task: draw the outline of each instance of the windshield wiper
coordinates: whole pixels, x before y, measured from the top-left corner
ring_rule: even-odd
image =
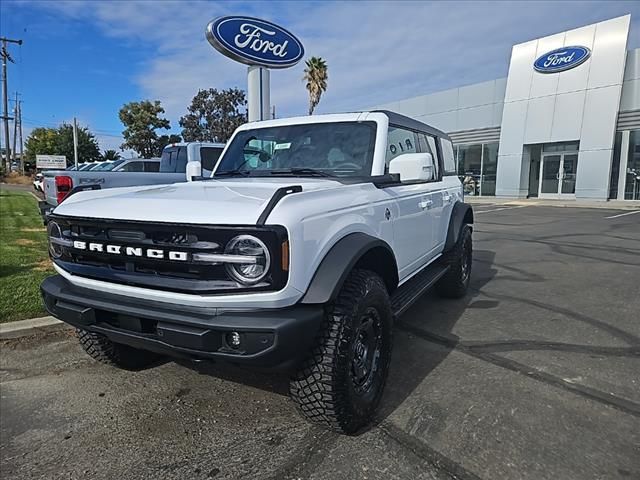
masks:
[[[324,171],[311,168],[301,167],[303,168],[295,168],[275,170],[270,171],[270,175],[298,175],[302,176],[306,175],[310,176],[327,177],[335,177],[335,175]]]
[[[210,178],[212,178],[224,176],[249,176],[250,172],[249,170],[245,170],[233,169],[234,170],[230,170],[219,172],[214,173],[213,177]]]

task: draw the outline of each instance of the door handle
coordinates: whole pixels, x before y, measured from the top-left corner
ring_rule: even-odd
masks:
[[[430,208],[433,203],[433,201],[431,200],[423,200],[418,203],[418,205],[422,210]]]

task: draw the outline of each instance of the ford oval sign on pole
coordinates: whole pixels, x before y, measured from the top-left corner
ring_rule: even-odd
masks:
[[[591,56],[591,49],[581,46],[569,46],[551,51],[539,57],[534,63],[534,69],[541,73],[555,73],[571,69],[578,66],[586,61]]]
[[[206,38],[213,47],[226,56],[241,63],[248,65],[247,83],[248,115],[249,121],[264,120],[270,118],[270,79],[269,68],[285,68],[295,66],[304,57],[304,49],[300,41],[287,30],[273,23],[252,17],[240,16],[226,16],[212,20],[206,25]]]
[[[213,47],[225,55],[239,62],[249,65],[256,65],[271,68],[285,68],[293,66],[301,60],[304,54],[304,49],[300,41],[286,29],[267,21],[251,17],[237,16],[226,16],[211,21],[206,27],[206,37]]]

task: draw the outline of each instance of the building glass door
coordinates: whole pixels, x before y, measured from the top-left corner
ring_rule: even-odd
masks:
[[[562,173],[560,178],[561,182],[561,189],[560,194],[564,194],[575,195],[575,191],[577,168],[578,154],[565,154],[563,156],[561,171]]]
[[[546,155],[542,157],[541,168],[539,196],[547,195],[549,194],[556,195],[558,194],[560,171],[561,155]]]
[[[539,198],[575,197],[575,190],[578,158],[578,154],[573,152],[555,153],[543,153],[540,169],[541,173],[540,175]]]

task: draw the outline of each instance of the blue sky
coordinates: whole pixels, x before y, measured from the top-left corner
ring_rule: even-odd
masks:
[[[615,1],[593,2],[418,2],[262,2],[82,1],[25,1],[3,0],[0,4],[0,35],[24,40],[24,45],[9,48],[17,63],[9,66],[9,90],[21,92],[26,131],[37,126],[54,126],[75,116],[97,134],[103,149],[119,146],[122,126],[116,113],[124,103],[144,99],[162,100],[174,131],[179,132],[178,120],[198,88],[246,87],[246,67],[218,54],[205,40],[204,29],[209,19],[226,14],[244,14],[269,19],[289,29],[301,39],[308,55],[322,55],[329,65],[329,87],[318,108],[319,113],[352,110],[481,81],[506,76],[511,45],[631,12],[632,16],[628,48],[640,48],[640,2]],[[303,65],[271,73],[272,101],[280,117],[306,113],[307,103],[302,76]]]

